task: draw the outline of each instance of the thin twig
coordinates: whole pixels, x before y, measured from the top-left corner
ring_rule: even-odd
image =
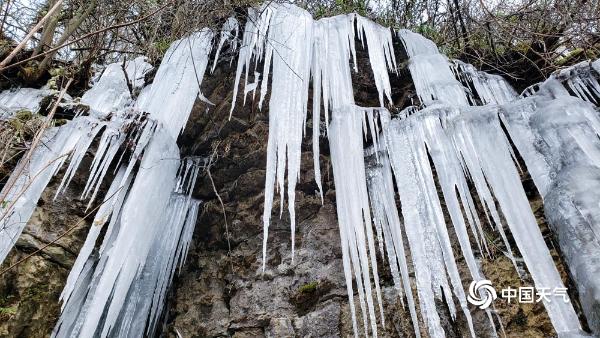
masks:
[[[8,194],[27,165],[30,161],[34,151],[37,147],[40,142],[45,131],[47,129],[55,114],[59,104],[74,79],[70,78],[65,86],[61,91],[49,114],[47,115],[46,119],[36,134],[28,151],[25,155],[23,159],[19,162],[18,166],[11,176],[4,189],[4,193],[0,197],[0,202],[5,200]]]
[[[17,46],[0,64],[0,70],[4,69],[4,68],[18,53],[20,51],[25,47],[27,43],[36,32],[42,27],[46,20],[52,16],[56,10],[60,8],[62,4],[62,0],[58,0],[56,3],[48,12],[30,31]]]
[[[212,187],[215,194],[216,194],[217,198],[220,203],[222,210],[225,224],[226,236],[228,246],[228,250],[229,256],[231,259],[231,250],[230,237],[226,212],[224,204],[222,199],[216,188],[215,184],[210,171],[210,168],[213,163],[213,159],[216,154],[219,143],[215,147],[215,149],[211,155],[209,162],[206,168],[207,174],[211,182]],[[233,272],[233,265],[230,259],[231,268]]]
[[[21,64],[34,60],[38,58],[55,52],[65,47],[98,34],[111,30],[129,26],[146,20],[165,8],[174,1],[170,1],[165,4],[147,15],[140,18],[136,20],[124,23],[114,25],[107,27],[85,34],[82,36],[71,41],[65,43],[41,53],[21,61],[8,65],[4,67],[0,67],[0,72],[14,67]]]

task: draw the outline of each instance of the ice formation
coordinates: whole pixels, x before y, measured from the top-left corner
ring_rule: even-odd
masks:
[[[126,105],[131,104],[133,95],[132,90],[143,85],[144,81],[144,75],[153,67],[147,63],[144,57],[139,57],[134,60],[122,63],[113,63],[108,65],[103,71],[99,79],[90,90],[89,90],[81,97],[81,102],[91,107],[95,113],[101,116],[124,109]]]
[[[17,112],[23,110],[35,113],[39,111],[41,102],[45,97],[58,93],[55,91],[44,87],[40,89],[30,88],[17,88],[0,92],[0,120],[4,120],[10,118]],[[67,101],[71,100],[70,96],[67,94],[63,97]]]
[[[579,98],[596,104],[600,104],[600,86],[599,82],[600,76],[600,60],[593,61],[584,61],[571,67],[562,70],[553,75],[552,77],[562,82],[564,86],[568,88]]]
[[[415,336],[420,337],[419,325],[416,308],[411,286],[407,261],[404,245],[402,226],[396,205],[394,188],[391,169],[388,157],[385,152],[381,152],[375,161],[371,160],[371,164],[368,169],[367,174],[368,189],[371,208],[373,215],[373,222],[375,226],[380,247],[385,246],[388,260],[396,289],[404,291],[414,329]],[[389,114],[382,117],[383,121],[388,124]],[[399,298],[403,301],[403,297]]]
[[[292,236],[292,258],[294,254],[295,218],[295,186],[299,175],[301,144],[306,125],[309,86],[311,77],[313,86],[313,145],[315,176],[321,191],[319,162],[320,106],[322,101],[325,111],[325,121],[329,120],[329,111],[353,104],[353,96],[350,72],[350,59],[354,60],[354,69],[356,70],[355,36],[370,47],[371,66],[380,95],[380,104],[384,105],[384,96],[391,101],[388,71],[396,69],[395,58],[393,52],[391,31],[355,14],[337,16],[314,21],[308,12],[290,4],[269,4],[257,9],[249,9],[249,18],[244,31],[238,62],[234,87],[234,103],[231,109],[233,113],[241,76],[244,71],[244,87],[248,88],[249,73],[253,60],[257,68],[259,61],[263,61],[262,79],[259,108],[266,95],[269,77],[271,72],[271,98],[269,102],[269,133],[265,190],[263,261],[263,270],[265,266],[266,247],[275,187],[280,192],[280,215],[283,210],[286,189]],[[355,33],[355,23],[358,29]]]
[[[271,3],[249,11],[240,45],[237,40],[239,24],[233,17],[226,21],[220,34],[211,70],[215,69],[225,43],[238,52],[232,113],[243,76],[243,103],[251,92],[262,108],[270,83],[269,120],[263,226],[262,269],[266,268],[268,230],[276,191],[280,194],[280,218],[286,201],[291,224],[292,260],[295,240],[295,187],[300,174],[301,145],[308,123],[309,93],[312,89],[312,129],[315,178],[321,194],[319,136],[328,135],[333,169],[344,271],[355,335],[375,336],[384,319],[376,255],[386,256],[398,295],[410,312],[415,335],[420,337],[419,313],[431,338],[446,336],[436,304],[443,298],[453,319],[462,311],[472,336],[476,335],[462,283],[485,279],[478,260],[489,253],[483,227],[488,224],[504,242],[505,253],[517,266],[513,251],[518,249],[537,288],[551,289],[564,287],[530,208],[519,178],[518,154],[522,157],[544,201],[547,217],[556,235],[582,300],[583,308],[592,329],[600,333],[599,296],[600,215],[598,208],[600,185],[600,119],[598,115],[600,61],[583,63],[564,70],[518,96],[503,78],[476,70],[473,66],[446,58],[430,40],[407,30],[394,32],[356,14],[313,20],[309,13],[291,4]],[[79,116],[60,128],[53,128],[44,135],[47,148],[36,149],[24,175],[16,176],[0,215],[0,261],[4,259],[24,227],[50,179],[66,166],[57,195],[66,189],[95,138],[99,141],[82,196],[93,207],[105,175],[115,173],[62,293],[63,311],[52,336],[151,336],[158,324],[166,291],[177,265],[183,261],[192,235],[199,202],[190,197],[201,163],[199,159],[181,159],[176,143],[197,98],[211,104],[199,91],[213,46],[213,31],[204,29],[170,46],[151,86],[141,89],[143,75],[149,66],[142,57],[125,64],[111,64],[81,101],[91,107],[90,116]],[[393,116],[384,106],[393,105],[390,77],[398,72],[394,39],[401,41],[420,103]],[[352,72],[357,72],[356,43],[367,50],[380,107],[366,108],[355,106]],[[571,303],[555,299],[543,303],[559,336],[576,335],[582,330]],[[7,112],[39,108],[40,92],[23,89],[0,93],[0,107]],[[456,255],[464,257],[469,276],[460,275]],[[417,300],[412,293],[409,268],[414,269]],[[451,246],[451,233],[457,236],[459,253]],[[510,248],[510,235],[518,248]]]
[[[44,147],[35,148],[23,172],[13,172],[15,184],[5,186],[7,197],[0,214],[0,262],[4,259],[25,226],[50,180],[67,163],[56,196],[66,190],[94,139],[99,140],[81,198],[89,200],[88,208],[92,207],[105,176],[112,171],[116,173],[108,191],[98,207],[86,240],[72,269],[62,294],[63,311],[53,333],[55,337],[78,336],[141,336],[153,333],[162,310],[165,294],[178,264],[183,262],[192,236],[199,204],[191,195],[202,161],[198,159],[180,159],[176,138],[186,122],[195,100],[200,95],[200,86],[208,61],[213,35],[210,30],[203,30],[173,44],[167,53],[150,89],[142,90],[137,101],[133,100],[131,89],[141,88],[143,75],[150,67],[141,57],[129,63],[108,65],[92,89],[85,93],[82,101],[90,106],[90,115],[76,117],[63,126],[48,130],[44,135]]]
[[[141,94],[136,103],[137,108],[147,113],[162,124],[168,133],[175,139],[185,126],[194,103],[197,97],[210,103],[200,92],[200,85],[203,79],[208,63],[208,56],[212,48],[213,31],[204,29],[184,39],[173,42],[171,46],[167,51],[157,72],[153,84],[147,92]]]
[[[453,69],[459,80],[467,87],[473,86],[474,91],[470,93],[471,101],[475,101],[475,94],[480,99],[482,104],[500,104],[512,101],[517,98],[517,94],[513,88],[508,83],[505,79],[500,76],[491,74],[477,70],[473,65],[457,60],[453,60]]]
[[[375,282],[375,291],[382,321],[384,320],[375,249],[375,239],[372,226],[363,150],[363,126],[366,122],[367,114],[362,108],[354,106],[346,106],[333,111],[333,116],[329,131],[329,136],[334,177],[336,188],[336,200],[342,248],[344,269],[346,278],[354,331],[358,332],[353,301],[354,293],[352,283],[352,271],[356,282],[360,306],[362,313],[365,336],[369,336],[369,325],[373,336],[377,336],[377,323],[375,315],[375,307],[372,294],[371,271]],[[376,122],[373,115],[373,111],[369,110],[369,124],[373,126]]]
[[[562,86],[551,78],[542,85],[543,89],[539,94],[527,98],[501,107],[501,116],[513,141],[523,158],[544,201],[546,217],[557,236],[560,247],[573,279],[577,284],[583,309],[593,330],[598,333],[600,329],[600,318],[597,311],[600,301],[600,282],[597,277],[600,272],[600,263],[597,258],[600,251],[598,200],[600,153],[598,108],[577,98],[570,96],[553,97],[548,94],[560,91],[544,88]]]
[[[336,189],[336,199],[344,266],[355,334],[360,331],[353,299],[355,282],[365,335],[377,335],[376,310],[381,303],[375,255],[378,247],[381,254],[386,252],[397,290],[408,289],[406,274],[408,267],[401,233],[406,232],[416,278],[420,312],[432,337],[445,336],[436,307],[436,299],[456,299],[468,322],[471,334],[475,334],[461,278],[480,280],[485,278],[479,267],[477,255],[485,255],[489,250],[481,227],[488,222],[503,240],[507,256],[517,265],[508,238],[509,230],[538,289],[564,287],[535,220],[520,182],[517,158],[501,126],[499,114],[503,107],[521,99],[503,78],[478,71],[473,66],[457,61],[451,61],[439,52],[434,43],[413,32],[401,29],[397,34],[409,59],[408,67],[421,103],[426,109],[409,108],[391,121],[384,109],[361,108],[354,105],[351,70],[357,71],[355,38],[367,50],[381,107],[391,100],[389,74],[397,71],[391,31],[356,15],[345,15],[313,21],[305,11],[290,5],[265,5],[259,10],[250,9],[238,62],[234,91],[234,97],[244,75],[244,94],[255,90],[259,80],[256,74],[250,83],[250,68],[263,66],[259,107],[263,102],[271,77],[270,122],[264,216],[263,269],[266,259],[266,243],[275,186],[279,191],[282,210],[286,188],[293,239],[294,225],[294,189],[299,171],[300,145],[306,123],[308,80],[312,77],[313,105],[312,109],[315,176],[320,189],[318,138],[320,134],[321,110],[327,127]],[[555,329],[560,335],[580,332],[579,322],[571,303],[544,302]],[[447,209],[471,276],[460,276],[446,223],[440,197]],[[374,143],[369,153],[375,163],[366,169],[362,154],[366,138]],[[415,300],[409,290],[405,290],[406,300],[418,335]],[[392,183],[392,167],[402,207],[403,223],[395,206]],[[596,160],[595,142],[578,137],[587,154]],[[585,89],[566,84],[580,96],[595,88],[595,83],[586,78]],[[484,207],[485,219],[481,221],[475,207],[474,198],[480,199]],[[447,301],[451,316],[457,316],[453,301]],[[471,196],[468,181],[473,184],[477,196]],[[555,95],[569,95],[569,90],[563,89]]]
[[[201,163],[197,158],[181,161],[176,139],[186,122],[195,100],[200,95],[200,84],[207,66],[213,35],[210,30],[204,30],[172,44],[158,70],[151,88],[141,94],[135,110],[147,112],[152,123],[145,124],[132,158],[141,158],[135,178],[131,177],[132,163],[121,166],[107,194],[113,201],[102,205],[62,293],[63,311],[53,333],[55,337],[78,336],[137,336],[152,335],[162,312],[165,294],[177,265],[183,262],[192,236],[199,204],[191,195]],[[99,237],[100,227],[110,218],[100,249],[92,255],[94,246]]]
[[[461,83],[457,80],[452,71],[448,59],[444,55],[440,53],[436,45],[431,41],[418,34],[407,30],[403,29],[398,31],[398,35],[402,41],[405,50],[409,59],[409,69],[418,95],[422,103],[426,105],[430,104],[437,100],[450,104],[459,105],[468,105],[469,103],[465,89]]]
[[[239,22],[233,17],[229,17],[223,25],[221,30],[220,37],[215,54],[212,68],[211,69],[211,73],[214,71],[218,63],[219,58],[221,51],[224,46],[226,42],[230,42],[230,48],[233,52],[237,50],[238,46],[238,42],[237,37],[239,34]]]

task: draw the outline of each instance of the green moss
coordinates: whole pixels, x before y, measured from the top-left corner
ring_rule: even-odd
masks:
[[[316,281],[314,281],[303,285],[299,287],[298,291],[301,293],[311,293],[315,291],[319,283]]]
[[[66,119],[55,119],[51,122],[53,122],[53,126],[61,126],[67,123],[69,121]]]
[[[156,51],[159,55],[164,55],[171,44],[171,41],[168,39],[162,39],[160,40],[159,40],[154,43],[154,47]]]
[[[582,48],[578,48],[557,59],[556,64],[559,66],[563,66],[567,64],[578,57],[579,56],[585,52]]]
[[[0,307],[0,315],[12,315],[16,314],[16,310],[17,310],[16,306],[12,306],[8,307]]]
[[[35,119],[39,117],[39,115],[35,114],[30,111],[26,110],[19,110],[15,115],[15,116],[8,121],[8,125],[10,126],[13,131],[13,133],[16,137],[16,142],[21,142],[26,139],[35,132],[33,127],[35,124]]]
[[[43,301],[48,299],[48,289],[41,285],[36,284],[26,289],[22,298],[22,300],[34,301],[33,302],[35,303],[39,303]]]
[[[49,70],[49,72],[52,77],[56,77],[60,76],[65,75],[65,69],[62,67],[56,67],[58,68],[53,68]]]
[[[25,110],[23,110],[18,111],[15,115],[15,117],[21,121],[27,121],[31,119],[32,119],[34,114],[31,111],[23,109]]]

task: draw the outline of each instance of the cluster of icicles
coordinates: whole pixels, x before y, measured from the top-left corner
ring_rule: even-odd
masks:
[[[383,324],[384,319],[376,256],[377,246],[382,256],[386,254],[395,285],[411,314],[415,335],[421,336],[408,270],[407,256],[411,257],[421,315],[431,337],[445,337],[435,299],[445,299],[452,318],[456,318],[456,299],[474,337],[475,333],[442,206],[446,207],[470,275],[462,277],[476,281],[484,279],[475,252],[482,256],[489,252],[474,198],[479,198],[487,221],[503,240],[507,256],[518,266],[503,225],[508,229],[537,288],[551,289],[564,287],[532,212],[520,180],[517,158],[503,129],[503,123],[530,171],[547,205],[557,205],[547,214],[556,230],[571,273],[579,288],[584,310],[593,329],[600,329],[594,310],[598,305],[599,282],[593,277],[600,267],[592,255],[598,256],[597,189],[600,176],[600,121],[595,107],[600,89],[596,79],[599,63],[583,63],[527,91],[529,98],[519,97],[503,78],[475,70],[473,66],[445,58],[431,41],[407,30],[392,31],[354,14],[314,20],[306,11],[290,5],[269,5],[249,12],[239,54],[234,95],[244,75],[244,97],[260,88],[259,108],[265,99],[270,72],[269,128],[264,213],[263,271],[266,263],[268,230],[276,186],[280,194],[280,214],[283,210],[286,189],[292,235],[292,261],[295,229],[294,192],[300,170],[301,144],[307,121],[309,85],[312,89],[312,128],[315,178],[320,189],[319,138],[323,131],[328,137],[333,169],[344,269],[355,335],[359,334],[354,298],[358,297],[364,335],[377,336],[377,311]],[[409,58],[408,67],[423,109],[412,107],[400,112],[393,120],[384,106],[391,98],[390,74],[398,71],[393,46],[394,37],[399,38]],[[355,38],[367,49],[374,82],[379,94],[380,108],[368,108],[355,106],[351,72],[357,70]],[[582,330],[571,303],[552,298],[543,303],[558,335],[578,335]],[[396,190],[400,199],[402,220],[396,204]],[[320,130],[322,108],[326,131]],[[495,333],[492,310],[487,312]],[[443,204],[438,193],[435,176],[439,182]],[[475,187],[476,196],[471,195],[469,181]],[[367,137],[374,144],[365,149]]]
[[[202,163],[200,158],[181,158],[176,141],[200,92],[199,77],[204,75],[212,45],[213,32],[204,30],[174,44],[167,52],[152,85],[142,88],[144,76],[152,67],[141,57],[127,63],[125,68],[121,63],[109,64],[91,89],[82,96],[81,103],[90,106],[89,116],[77,116],[65,125],[47,130],[43,136],[43,146],[37,147],[22,171],[15,171],[2,192],[6,202],[0,211],[0,262],[4,260],[26,225],[47,185],[66,163],[62,180],[56,192],[55,198],[66,190],[93,142],[98,140],[81,199],[89,199],[87,211],[96,213],[89,232],[69,275],[61,295],[62,313],[52,335],[56,337],[140,337],[154,332],[162,311],[166,292],[177,266],[183,264],[194,229],[200,202],[192,198],[191,194]],[[0,103],[5,118],[20,109],[37,110],[42,97],[49,94],[50,90],[19,89],[0,94]],[[105,176],[110,173],[114,177],[102,202],[94,208],[94,201]],[[126,80],[136,91],[142,89],[135,101]]]
[[[312,125],[315,178],[322,196],[319,163],[319,136],[326,133],[331,151],[344,270],[355,335],[377,336],[377,315],[384,321],[376,253],[386,256],[398,295],[411,314],[415,335],[421,337],[417,309],[431,337],[445,337],[435,301],[445,299],[453,319],[457,314],[455,299],[466,319],[472,336],[476,336],[442,207],[446,207],[470,275],[461,278],[484,280],[477,258],[489,252],[475,203],[478,197],[487,221],[504,241],[507,256],[517,265],[503,225],[508,229],[537,288],[564,287],[532,213],[519,178],[520,168],[504,126],[544,199],[547,214],[581,297],[584,312],[593,330],[600,333],[600,320],[594,312],[600,298],[600,263],[596,258],[600,253],[600,210],[597,204],[600,199],[600,122],[595,104],[600,100],[600,63],[582,63],[519,95],[500,77],[479,72],[470,65],[446,59],[432,42],[408,30],[392,31],[354,14],[314,20],[306,11],[292,5],[274,3],[250,10],[239,49],[232,112],[243,76],[243,100],[259,91],[259,106],[264,103],[270,78],[269,129],[264,212],[263,271],[266,263],[268,230],[276,188],[281,195],[281,212],[286,198],[292,229],[292,261],[294,256],[295,213],[294,209],[295,187],[300,171],[301,144],[306,127],[310,86],[313,92]],[[196,97],[209,103],[199,91],[215,38],[210,30],[203,30],[173,44],[165,56],[152,85],[142,89],[136,101],[131,97],[124,74],[136,84],[136,72],[150,67],[138,58],[123,69],[120,64],[109,65],[91,90],[81,98],[93,111],[45,134],[45,147],[36,150],[25,173],[17,176],[6,200],[13,201],[0,214],[0,262],[4,259],[30,217],[44,189],[65,162],[69,162],[57,194],[65,190],[95,137],[99,135],[99,143],[82,197],[92,205],[104,176],[112,169],[115,175],[62,293],[63,311],[53,336],[141,336],[155,331],[166,291],[178,262],[183,262],[194,227],[199,202],[190,197],[199,168],[198,160],[181,160],[175,140],[185,125]],[[384,107],[391,99],[390,74],[398,72],[392,40],[399,39],[409,58],[408,67],[423,109],[411,107],[393,116]],[[380,108],[355,106],[351,75],[357,68],[355,38],[367,49],[373,77],[379,94]],[[543,303],[558,335],[579,335],[581,327],[571,303],[555,298]],[[223,27],[214,57],[213,70],[224,44],[237,51],[238,22],[230,18]],[[37,100],[38,93],[0,93],[0,105],[8,106],[27,97]],[[409,265],[413,267],[419,307],[410,287]],[[486,311],[494,331],[493,309]],[[373,143],[365,150],[367,137]],[[363,321],[358,323],[356,307]]]

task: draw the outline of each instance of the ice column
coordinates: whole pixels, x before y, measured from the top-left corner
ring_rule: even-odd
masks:
[[[409,59],[409,69],[418,95],[424,105],[430,105],[435,99],[450,104],[459,106],[464,105],[469,105],[465,89],[459,81],[457,81],[451,70],[449,61],[443,54],[439,53],[437,46],[431,41],[418,34],[404,29],[398,30],[398,35],[402,41]]]
[[[354,293],[352,283],[352,272],[356,282],[365,333],[368,337],[368,328],[370,323],[372,336],[377,337],[377,324],[375,314],[375,307],[372,295],[371,276],[372,271],[382,322],[383,320],[383,307],[379,287],[373,229],[369,205],[369,199],[366,182],[363,147],[363,125],[365,121],[365,111],[352,105],[347,107],[333,111],[333,118],[329,131],[329,137],[335,184],[336,188],[336,200],[346,282],[355,335],[357,336],[357,327],[353,301]]]
[[[109,191],[115,199],[99,212],[62,295],[64,301],[63,312],[53,332],[54,337],[79,336],[136,336],[153,335],[164,304],[164,297],[177,265],[183,262],[193,233],[199,202],[191,198],[200,163],[196,160],[181,161],[176,139],[186,122],[195,100],[200,95],[200,84],[206,68],[211,47],[212,31],[204,30],[172,44],[158,71],[151,89],[142,95],[135,106],[150,114],[150,121],[137,136],[138,143],[128,164],[121,166]],[[100,248],[94,249],[102,225],[108,222]],[[132,179],[132,169],[140,157],[139,168]]]
[[[535,95],[509,105],[502,106],[501,113],[511,138],[521,154],[544,201],[546,216],[557,237],[572,277],[577,284],[581,302],[589,324],[596,334],[600,331],[600,317],[596,309],[600,306],[600,282],[597,277],[600,273],[600,263],[597,258],[600,247],[600,215],[598,208],[600,185],[600,143],[598,139],[600,128],[597,112],[593,105],[571,96],[562,96],[556,99],[545,95]]]

